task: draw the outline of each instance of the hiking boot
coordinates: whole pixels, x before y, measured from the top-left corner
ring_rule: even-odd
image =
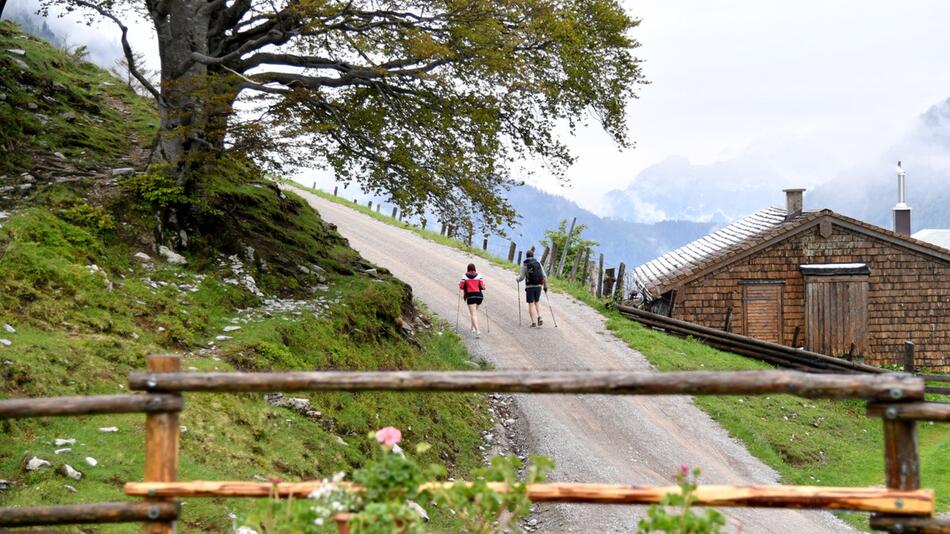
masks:
[[[475,333],[475,337],[476,339],[480,339],[480,331],[476,330]]]
[[[543,325],[543,319],[540,317],[539,316],[537,324],[538,326],[539,327]]]

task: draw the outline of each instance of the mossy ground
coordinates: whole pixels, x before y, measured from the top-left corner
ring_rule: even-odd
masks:
[[[57,49],[45,41],[24,33],[12,21],[0,21],[0,91],[5,97],[0,103],[0,146],[4,151],[4,157],[0,159],[0,174],[29,170],[37,156],[60,152],[74,165],[85,168],[121,160],[129,154],[134,144],[147,145],[156,130],[158,122],[154,106],[150,100],[136,95],[121,81],[80,57]],[[13,54],[8,50],[23,50],[23,55]]]
[[[466,369],[467,354],[458,337],[438,324],[426,327],[406,285],[366,262],[319,215],[294,195],[284,193],[247,163],[226,158],[213,167],[199,194],[199,213],[189,230],[186,266],[163,262],[155,251],[156,211],[141,189],[143,174],[116,182],[94,175],[66,183],[44,182],[15,200],[6,219],[0,221],[0,324],[10,324],[16,332],[0,331],[11,346],[0,346],[0,398],[125,393],[127,373],[144,369],[149,353],[178,353],[184,370]],[[440,461],[462,476],[481,462],[478,450],[488,419],[482,395],[354,394],[290,394],[307,399],[322,415],[316,419],[267,403],[261,394],[187,394],[182,416],[180,480],[315,479],[362,465],[371,449],[366,433],[386,424],[402,428],[408,447],[423,440],[433,447],[421,461]],[[18,147],[24,157],[3,160],[0,172],[25,170],[55,149],[93,170],[122,159],[132,147],[129,132],[147,135],[155,120],[148,103],[99,69],[70,58],[3,21],[0,25],[0,49],[23,48],[31,72],[6,76],[16,66],[0,51],[0,83],[7,99],[0,103],[0,144]],[[0,506],[82,503],[123,500],[122,484],[143,479],[144,415],[105,415],[101,416],[0,421],[0,477],[13,483],[0,494]],[[230,532],[230,513],[242,514],[256,505],[250,500],[190,499],[184,502],[182,532]],[[277,311],[239,280],[250,274],[267,297],[308,302],[314,310]],[[53,122],[58,131],[34,123],[35,115],[22,104],[29,101],[50,118],[76,110],[81,122]],[[33,455],[51,462],[53,466],[28,473],[23,466]],[[92,526],[94,532],[137,532],[139,525]],[[70,450],[55,454],[57,438],[77,440]],[[64,463],[84,473],[79,482],[64,476]],[[158,259],[147,264],[132,259],[141,250]],[[242,327],[218,340],[226,325]],[[121,101],[119,106],[107,105],[109,95]],[[413,335],[405,333],[405,324],[415,324]],[[87,465],[85,457],[96,458],[98,466]],[[113,427],[119,432],[99,432],[100,427]],[[236,257],[242,272],[233,272]],[[56,80],[67,90],[54,89]]]
[[[695,397],[696,404],[745,445],[751,453],[777,471],[783,483],[801,485],[856,486],[877,486],[884,484],[883,455],[883,431],[880,419],[865,417],[865,403],[857,401],[810,400],[787,395],[765,396]],[[673,336],[648,328],[625,318],[577,284],[554,278],[549,282],[552,290],[566,293],[598,310],[606,318],[608,329],[616,336],[641,353],[660,371],[719,370],[751,370],[772,368],[766,363],[711,348],[697,341]],[[950,425],[924,422],[919,427],[922,485],[936,490],[938,510],[946,512],[950,504]],[[442,244],[477,254],[497,265],[514,270],[513,264],[449,238],[392,219],[325,192],[304,188],[326,198],[354,208],[387,223],[404,227]],[[867,514],[843,513],[842,517],[856,527],[868,529]],[[950,401],[948,396],[928,395],[928,400]]]

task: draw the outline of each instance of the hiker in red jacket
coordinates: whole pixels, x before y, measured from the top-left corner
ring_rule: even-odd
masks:
[[[480,337],[480,333],[478,325],[478,306],[483,302],[483,292],[486,286],[483,278],[476,271],[475,265],[470,263],[467,268],[467,272],[461,279],[459,283],[459,288],[462,293],[470,312],[471,324],[471,329],[476,338]]]

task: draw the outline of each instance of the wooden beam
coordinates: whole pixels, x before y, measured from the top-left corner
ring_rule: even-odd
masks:
[[[741,486],[709,485],[698,487],[694,494],[696,505],[825,509],[867,511],[907,515],[931,515],[936,507],[933,490],[898,491],[880,488],[816,487],[808,486]],[[249,497],[266,498],[275,494],[281,497],[303,497],[324,486],[324,482],[278,483],[231,481],[214,482],[197,481],[173,483],[127,483],[124,488],[127,495],[138,496],[151,494],[168,497]],[[605,504],[648,504],[660,502],[666,495],[680,492],[679,486],[656,487],[604,484],[564,483],[544,483],[528,485],[528,497],[535,502],[592,503]],[[455,482],[435,482],[421,485],[422,490],[455,484]],[[499,492],[507,491],[505,483],[489,483],[490,487]],[[359,486],[344,483],[344,487],[359,491]]]
[[[878,417],[888,419],[934,421],[939,422],[950,422],[950,404],[931,402],[913,402],[911,403],[895,403],[869,404],[867,408],[867,415],[873,417]]]
[[[77,396],[42,398],[24,398],[0,400],[0,419],[57,416],[69,416],[114,413],[147,413],[178,412],[182,410],[183,404],[181,397],[177,395],[138,395],[126,394],[128,395]]]
[[[950,518],[933,518],[879,515],[875,515],[870,518],[870,527],[875,530],[881,530],[891,532],[897,534],[950,534]]]
[[[893,420],[884,418],[884,427],[885,479],[888,488],[906,490],[912,490],[920,487],[920,478],[917,429],[915,420]]]
[[[414,371],[242,373],[238,372],[130,373],[130,389],[158,392],[182,391],[228,392],[292,391],[437,391],[472,392],[581,393],[652,395],[747,395],[785,393],[808,398],[860,398],[872,400],[923,399],[923,379],[906,375],[816,374],[793,371],[683,372],[662,373],[614,370],[610,371]]]
[[[178,413],[159,413],[146,416],[145,435],[145,455],[144,478],[150,482],[172,482],[176,480],[179,460],[179,437],[180,429]],[[147,365],[151,375],[156,376],[180,371],[180,357],[173,355],[154,355],[148,357]],[[175,530],[174,521],[151,521],[143,527],[144,534],[174,534]],[[149,497],[146,504],[160,504],[167,503],[166,499]]]
[[[27,507],[12,507],[0,508],[0,526],[15,527],[72,524],[141,522],[150,520],[173,521],[179,516],[179,504],[175,502],[116,502],[114,503],[103,503],[68,505]]]

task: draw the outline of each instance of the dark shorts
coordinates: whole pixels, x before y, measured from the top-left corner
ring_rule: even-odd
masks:
[[[467,304],[470,305],[474,304],[475,305],[479,305],[481,304],[483,300],[483,296],[471,295],[473,296],[467,296],[465,299]]]
[[[538,286],[536,287],[529,287],[525,288],[526,298],[527,303],[539,302],[542,290],[542,287]]]

